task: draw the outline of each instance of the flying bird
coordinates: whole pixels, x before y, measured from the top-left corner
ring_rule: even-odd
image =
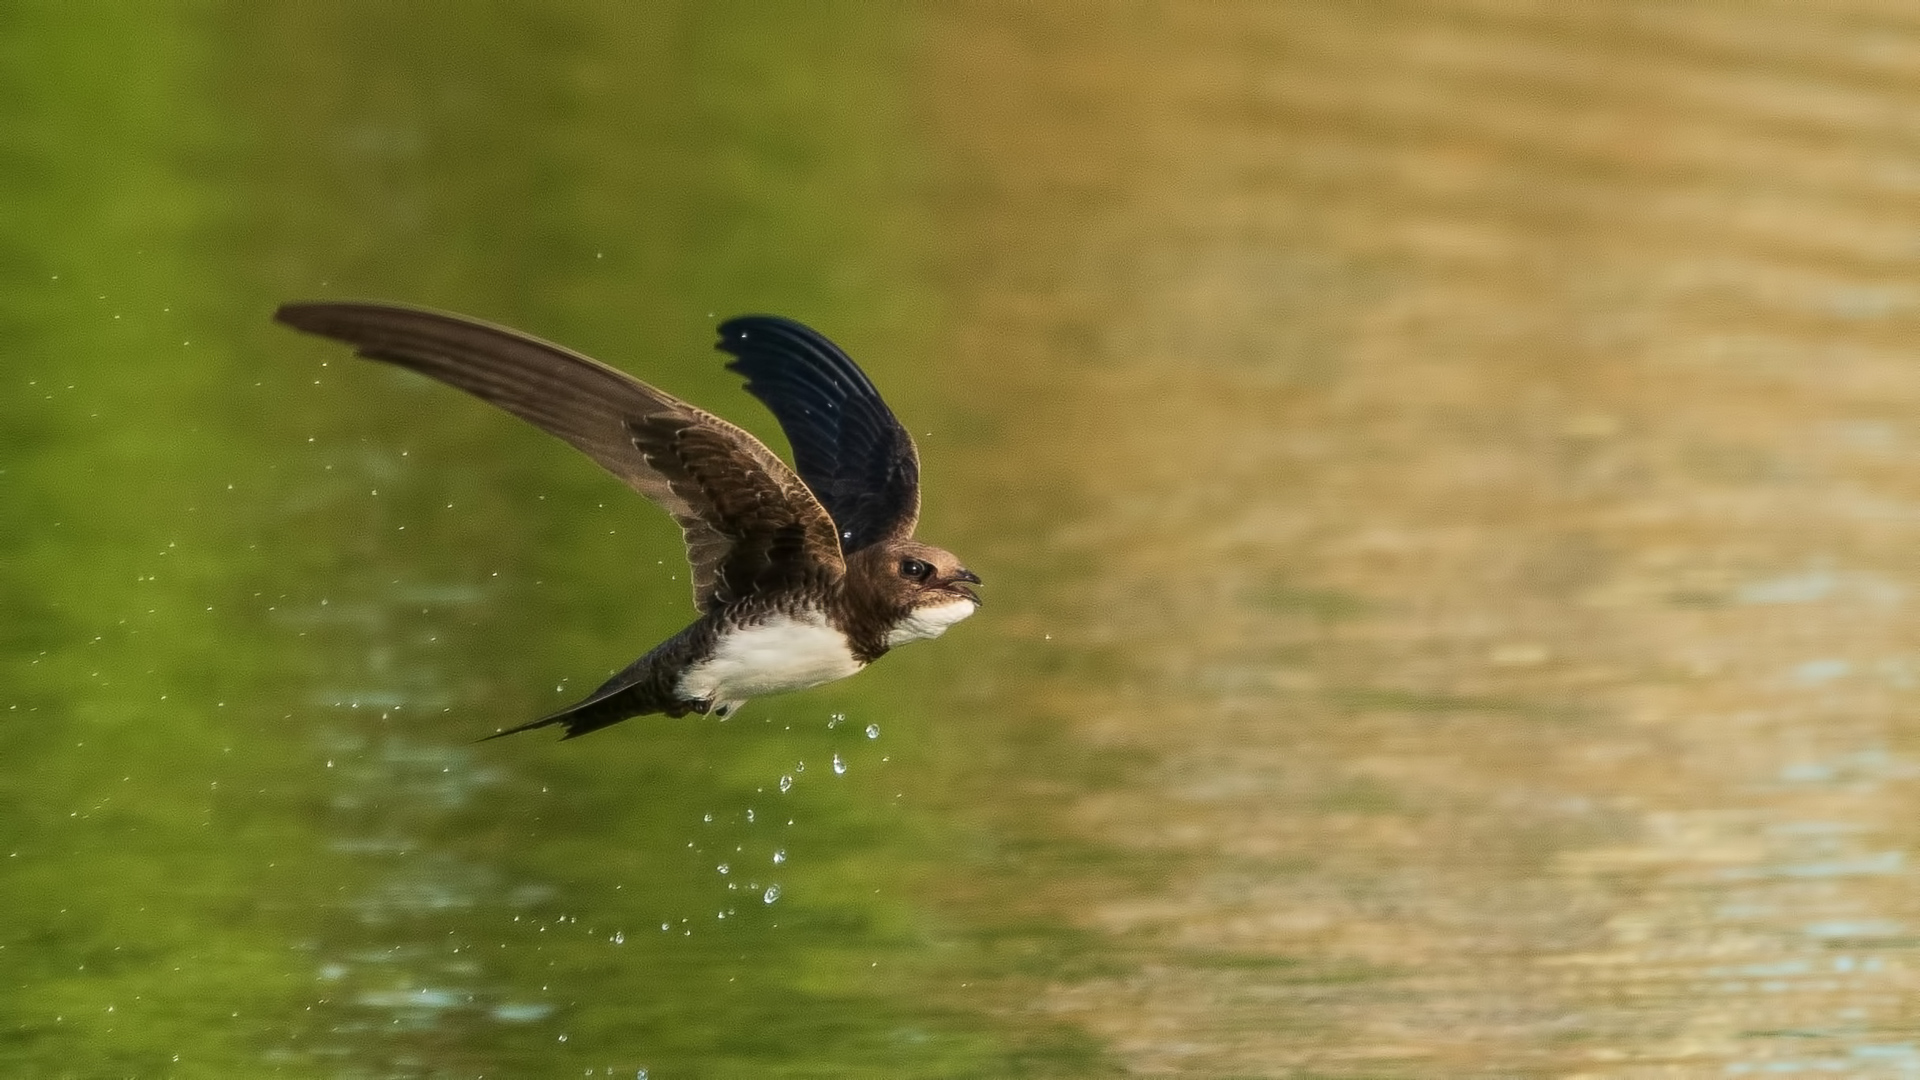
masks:
[[[443,312],[373,302],[294,302],[279,307],[275,319],[294,328],[347,343],[361,356],[405,367],[475,395],[569,443],[670,514],[682,529],[699,617],[571,706],[487,738],[558,725],[569,739],[642,714],[731,716],[748,699],[821,685],[853,674],[899,645],[936,637],[977,610],[980,579],[949,552],[913,539],[920,506],[916,445],[860,368],[826,337],[794,320],[762,314],[733,318],[719,325],[718,349],[734,357],[727,365],[773,413],[791,444],[797,473],[750,433],[608,365],[511,329]]]

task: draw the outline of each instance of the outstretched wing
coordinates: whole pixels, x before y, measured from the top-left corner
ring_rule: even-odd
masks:
[[[760,399],[775,415],[791,443],[797,470],[837,525],[842,551],[849,554],[881,540],[911,536],[919,513],[918,457],[912,440],[859,367],[825,336],[793,320],[756,314],[732,319],[720,325],[718,348],[736,357],[727,367],[747,377],[746,389]]]
[[[359,355],[409,368],[475,395],[572,444],[637,491],[661,505],[683,528],[696,606],[706,612],[759,593],[839,578],[845,567],[832,519],[808,488],[773,452],[746,431],[617,370],[567,349],[506,328],[455,315],[378,303],[352,302],[305,302],[282,305],[275,317],[289,326],[354,345]]]

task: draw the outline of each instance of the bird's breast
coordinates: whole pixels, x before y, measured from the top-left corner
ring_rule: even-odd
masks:
[[[853,655],[846,635],[828,623],[823,614],[790,615],[780,614],[753,624],[730,627],[720,634],[711,655],[688,666],[676,689],[686,699],[713,701],[736,701],[815,686],[851,675],[865,665]]]

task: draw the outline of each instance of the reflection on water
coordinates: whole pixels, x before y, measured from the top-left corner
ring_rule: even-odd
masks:
[[[23,1075],[1217,1076],[1918,1075],[1914,791],[1916,449],[1914,116],[1920,17],[1889,4],[1545,6],[1486,2],[750,11],[668,5],[494,10],[448,25],[410,11],[193,13],[135,28],[58,10],[9,16],[0,233],[0,503],[22,527],[0,532],[0,880],[10,919],[0,938],[0,1063]],[[684,566],[670,525],[570,451],[450,392],[274,331],[265,316],[283,298],[351,293],[454,306],[574,343],[767,433],[772,427],[707,351],[713,312],[788,310],[844,338],[916,431],[927,466],[926,538],[963,553],[991,584],[983,616],[841,685],[751,705],[734,721],[646,719],[576,743],[471,740],[568,700],[685,621]]]
[[[1061,950],[1105,962],[1021,984],[1020,993],[1093,1031],[1130,1068],[1200,1075],[1920,1073],[1911,1023],[1913,745],[1902,719],[1912,690],[1913,370],[1910,353],[1911,148],[1901,120],[1918,26],[1895,13],[1654,6],[1586,10],[1480,5],[1220,6],[1012,27],[990,14],[940,19],[940,107],[960,356],[995,356],[1021,389],[995,417],[1013,462],[968,473],[976,497],[1025,500],[1028,531],[968,538],[1042,574],[1020,584],[1034,614],[999,624],[1013,726],[1048,725],[1048,751],[1087,756],[1086,776],[1031,769],[1030,795],[989,828],[1039,845],[1000,892],[1032,921],[1086,934]],[[1037,479],[1013,447],[1049,445]]]

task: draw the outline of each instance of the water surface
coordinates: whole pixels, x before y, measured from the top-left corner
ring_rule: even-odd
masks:
[[[1915,705],[1916,369],[1920,20],[1898,5],[1486,3],[731,8],[665,4],[428,13],[180,8],[141,21],[55,9],[10,13],[1,39],[0,394],[0,805],[0,1063],[18,1075],[1609,1076],[1915,1075]],[[576,696],[688,618],[685,569],[671,525],[568,448],[457,394],[268,325],[279,300],[354,294],[456,308],[569,342],[778,439],[708,348],[716,315],[774,309],[826,328],[862,360],[920,440],[928,486],[922,536],[960,552],[989,582],[981,616],[846,683],[753,704],[733,721],[643,719],[575,743],[471,740]]]

